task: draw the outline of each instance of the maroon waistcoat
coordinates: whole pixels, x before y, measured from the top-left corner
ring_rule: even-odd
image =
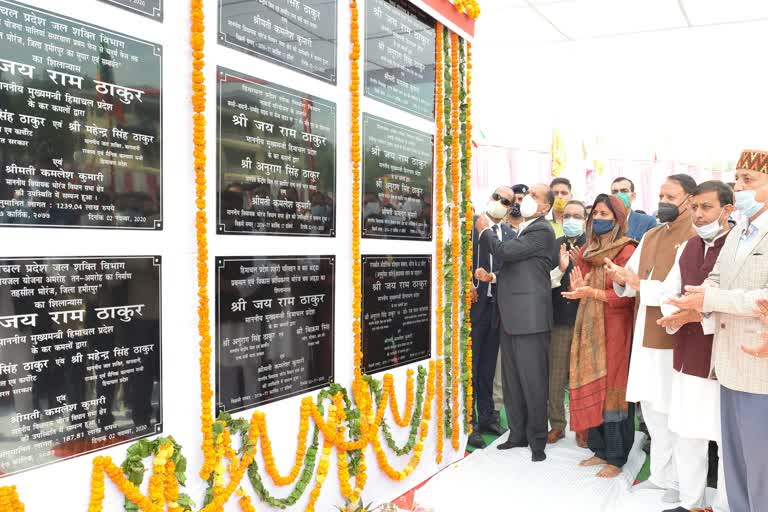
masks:
[[[673,358],[674,370],[690,375],[703,378],[708,378],[710,371],[710,364],[712,351],[713,335],[705,335],[700,322],[686,324],[674,335]],[[711,271],[724,244],[727,236],[721,236],[707,252],[705,258],[704,251],[705,245],[700,237],[696,236],[688,240],[680,258],[680,267],[683,291],[685,286],[700,286]]]

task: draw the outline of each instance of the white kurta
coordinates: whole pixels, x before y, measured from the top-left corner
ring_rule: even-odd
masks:
[[[659,294],[662,282],[657,280],[641,280],[640,285],[640,304],[638,310],[632,344],[632,349],[626,396],[627,402],[646,402],[656,411],[667,415],[670,408],[670,391],[672,386],[673,366],[673,359],[672,350],[647,348],[642,345],[645,332],[646,306],[658,306],[661,298]],[[637,274],[643,247],[642,240],[625,267]],[[624,297],[633,297],[637,295],[635,290],[629,287],[622,287],[614,282],[614,287],[617,294]],[[652,271],[649,277],[653,277]]]
[[[669,404],[669,428],[681,437],[691,439],[705,439],[720,442],[721,423],[720,418],[720,384],[716,381],[690,375],[673,370],[672,383]],[[686,245],[684,243],[678,250],[674,265],[664,282],[659,284],[657,289],[651,294],[659,297],[663,314],[667,316],[677,311],[678,307],[663,304],[667,299],[680,296],[683,292],[679,260]],[[701,323],[704,334],[714,334],[715,329],[714,316],[708,314]],[[710,243],[705,243],[705,251],[709,251],[718,237]],[[674,334],[678,329],[667,328],[667,333]]]

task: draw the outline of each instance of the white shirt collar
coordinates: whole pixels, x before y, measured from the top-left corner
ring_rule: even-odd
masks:
[[[537,217],[535,218],[521,223],[518,233],[518,234],[522,233],[525,229],[540,218],[541,217]]]

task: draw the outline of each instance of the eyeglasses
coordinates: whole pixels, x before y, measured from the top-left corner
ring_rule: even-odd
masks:
[[[503,205],[507,207],[511,207],[512,203],[509,199],[499,195],[498,193],[493,193],[491,197],[494,201],[498,201]]]

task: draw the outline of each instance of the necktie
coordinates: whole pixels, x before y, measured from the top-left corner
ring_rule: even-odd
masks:
[[[495,296],[495,291],[496,293],[495,287],[492,283],[488,283],[488,296],[491,297]],[[498,238],[498,229],[499,229],[498,225],[494,224],[491,228],[494,234],[494,236]],[[493,254],[489,255],[489,259],[490,271],[493,272]]]

